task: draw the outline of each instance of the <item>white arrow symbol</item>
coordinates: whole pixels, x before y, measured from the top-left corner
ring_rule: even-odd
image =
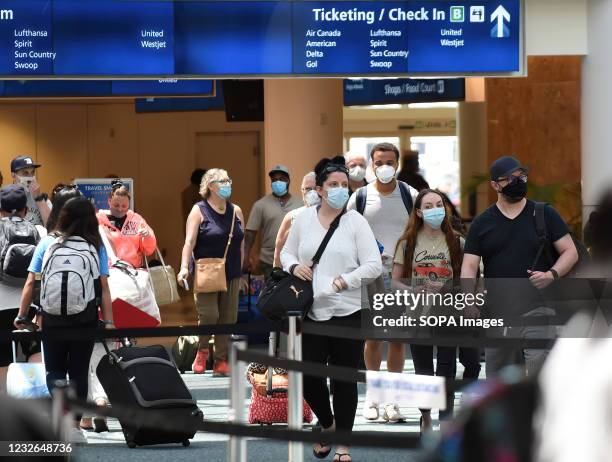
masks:
[[[491,22],[497,20],[497,38],[503,38],[504,19],[509,22],[510,20],[510,15],[508,11],[500,4],[497,9],[491,14]]]

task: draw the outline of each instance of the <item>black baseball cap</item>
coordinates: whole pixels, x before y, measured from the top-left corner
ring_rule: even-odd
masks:
[[[25,189],[20,185],[12,184],[0,189],[0,210],[10,213],[15,213],[24,209],[27,204],[27,197]]]
[[[34,162],[30,156],[16,156],[11,162],[11,172],[14,173],[20,170],[27,168],[38,168],[42,166]]]
[[[521,164],[519,160],[512,156],[504,156],[499,158],[492,163],[490,167],[490,177],[492,181],[495,181],[501,177],[506,177],[518,170],[520,170],[526,173],[530,170],[527,166]]]

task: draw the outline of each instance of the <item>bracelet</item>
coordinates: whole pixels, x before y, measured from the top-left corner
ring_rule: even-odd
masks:
[[[559,275],[558,273],[555,269],[551,268],[549,270],[553,276],[553,277],[555,280],[559,279]]]
[[[103,320],[103,324],[108,325],[112,325],[115,323],[111,320]]]
[[[289,272],[292,276],[294,273],[294,271],[297,266],[299,266],[299,264],[295,264],[293,265],[289,268]]]
[[[37,196],[34,199],[35,202],[40,202],[45,201],[47,197],[46,194],[41,194]]]

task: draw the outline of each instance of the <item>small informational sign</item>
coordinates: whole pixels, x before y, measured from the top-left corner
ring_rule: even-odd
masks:
[[[369,397],[372,402],[391,403],[396,403],[402,406],[406,406],[422,408],[434,408],[442,410],[446,409],[445,377],[406,374],[380,371],[367,371],[366,375],[367,391]]]
[[[465,79],[400,79],[344,79],[344,106],[352,106],[386,104],[428,103],[432,102],[461,101],[465,99]]]
[[[93,203],[97,210],[102,209],[108,209],[108,201],[112,186],[113,179],[109,178],[77,178],[75,181],[75,185],[77,185],[79,190]],[[134,211],[134,195],[133,178],[120,178],[130,193],[130,209]]]

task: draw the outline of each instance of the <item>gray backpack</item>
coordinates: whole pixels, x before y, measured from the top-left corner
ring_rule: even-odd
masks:
[[[18,217],[7,217],[0,220],[0,271],[2,275],[21,279],[25,279],[28,274],[28,270],[35,248],[39,241],[39,233],[35,226],[28,222]]]
[[[100,263],[97,250],[81,237],[74,237],[66,238],[58,237],[46,251],[43,259],[40,303],[43,310],[49,314],[66,316],[78,314],[84,311],[92,304],[97,304],[100,293],[99,283],[100,273]]]

